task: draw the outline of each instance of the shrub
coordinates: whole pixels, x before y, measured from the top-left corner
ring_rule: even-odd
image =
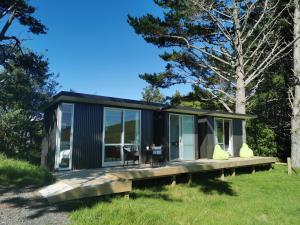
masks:
[[[54,181],[53,175],[45,168],[30,164],[30,163],[25,161],[7,158],[4,154],[0,154],[0,186],[11,187],[23,187],[27,186],[38,187],[43,186],[49,184]]]
[[[248,121],[247,122],[247,143],[254,152],[255,155],[264,156],[277,156],[276,134],[275,133],[272,129],[268,127],[268,126],[257,119],[253,119]]]

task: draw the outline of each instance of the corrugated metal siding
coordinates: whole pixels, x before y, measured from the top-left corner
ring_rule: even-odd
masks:
[[[164,126],[163,130],[163,134],[162,143],[164,147],[164,150],[165,160],[169,161],[170,160],[169,157],[169,113],[164,112],[163,115],[163,128]]]
[[[199,138],[198,131],[199,133],[198,128],[198,117],[196,116],[194,116],[194,135],[195,147],[194,145],[195,149],[195,159],[199,159],[200,155],[199,147],[198,142],[198,136]]]
[[[233,126],[233,144],[234,156],[238,157],[239,156],[239,152],[241,147],[243,143],[243,137],[242,124],[242,120],[240,119],[234,119],[232,120]]]
[[[214,117],[208,116],[207,119],[207,137],[206,150],[207,158],[212,158],[214,149],[215,142],[214,137]]]
[[[154,111],[150,110],[142,110],[141,113],[141,152],[143,153],[146,148],[146,146],[150,146],[153,142],[154,143],[153,133],[154,115]],[[143,155],[142,153],[141,158],[142,163],[145,163],[146,159],[146,157],[144,153]]]
[[[47,149],[44,150],[48,151],[45,153],[46,159],[45,158],[46,165],[50,171],[53,171],[54,169],[55,159],[56,143],[56,139],[57,119],[57,104],[56,106],[51,108],[45,112],[44,122],[45,124],[45,136],[47,144]]]
[[[98,168],[102,166],[102,141],[103,119],[103,105],[84,104],[76,103],[74,106],[73,145],[72,158],[72,169]]]
[[[212,158],[214,147],[214,142],[215,144],[214,137],[214,117],[209,116],[207,117],[200,117],[201,121],[198,126],[198,131],[199,139],[198,137],[199,142],[200,154],[200,158]]]

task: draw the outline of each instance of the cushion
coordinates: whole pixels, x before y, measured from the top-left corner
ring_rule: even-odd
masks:
[[[242,148],[240,150],[240,157],[243,158],[252,158],[254,156],[253,152],[245,142],[242,146]]]
[[[217,144],[214,149],[213,158],[213,159],[218,160],[225,160],[229,159],[229,153],[223,150],[220,145]]]

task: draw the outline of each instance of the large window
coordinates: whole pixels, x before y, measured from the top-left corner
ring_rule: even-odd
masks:
[[[136,110],[121,109],[109,108],[105,108],[104,117],[104,146],[103,157],[104,165],[109,165],[120,164],[123,160],[123,153],[122,149],[125,145],[129,147],[133,150],[139,150],[140,146],[140,111]]]
[[[229,152],[231,156],[232,154],[233,156],[232,147],[232,140],[231,120],[225,119],[216,119],[215,122],[215,136],[216,144],[219,144],[224,150]]]
[[[72,142],[73,132],[73,120],[74,108],[73,104],[61,103],[63,104],[59,105],[58,112],[57,140],[56,161],[56,169],[70,169],[71,167]]]

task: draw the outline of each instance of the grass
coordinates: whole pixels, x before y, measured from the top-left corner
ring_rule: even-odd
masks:
[[[54,179],[51,173],[50,173],[44,168],[37,166],[31,164],[25,161],[18,160],[14,159],[10,159],[1,154],[0,155],[0,186],[4,187],[15,188],[19,188],[27,186],[34,187],[38,187],[46,185],[54,181]]]
[[[185,182],[179,183],[174,189],[169,185],[154,181],[149,181],[134,188],[134,198],[128,199],[121,196],[109,198],[101,198],[77,202],[76,206],[70,214],[71,224],[76,225],[83,224],[87,225],[110,224],[141,224],[145,225],[158,224],[172,225],[177,224],[182,224],[186,225],[193,224],[204,224],[208,225],[212,224],[241,224],[245,225],[260,224],[300,224],[300,176],[295,174],[291,176],[287,175],[286,167],[278,165],[276,165],[274,170],[270,171],[265,170],[256,172],[256,174],[252,175],[243,171],[237,171],[238,176],[234,177],[226,177],[226,181],[223,182],[217,179],[212,175],[203,174],[195,177],[192,186],[188,186],[184,176],[181,180]]]

